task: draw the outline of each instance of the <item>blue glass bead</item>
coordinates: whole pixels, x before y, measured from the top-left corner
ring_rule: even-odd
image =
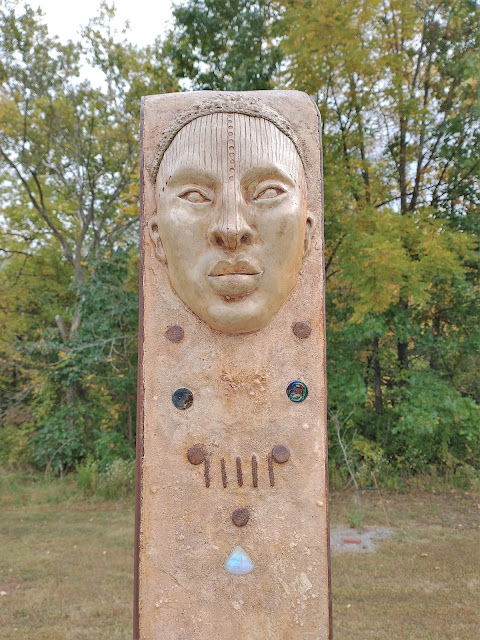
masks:
[[[307,398],[308,394],[308,389],[307,385],[303,382],[299,380],[295,380],[287,385],[286,392],[290,400],[294,402],[303,402]]]

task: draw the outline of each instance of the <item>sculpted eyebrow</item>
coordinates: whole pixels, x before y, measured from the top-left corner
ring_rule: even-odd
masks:
[[[197,168],[193,169],[193,168],[182,167],[173,172],[167,183],[171,187],[176,187],[188,184],[200,184],[205,186],[214,187],[218,184],[219,181],[217,176],[201,169]]]
[[[292,188],[296,186],[297,183],[294,178],[287,173],[281,170],[280,168],[271,166],[269,167],[253,167],[245,172],[242,177],[242,182],[254,180],[259,183],[259,182],[271,180],[277,180]]]

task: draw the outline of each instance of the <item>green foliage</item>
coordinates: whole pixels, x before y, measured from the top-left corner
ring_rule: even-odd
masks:
[[[174,7],[175,26],[165,41],[140,50],[111,28],[112,11],[104,3],[76,42],[63,43],[49,34],[39,11],[0,0],[0,463],[10,468],[33,465],[58,475],[76,467],[78,483],[85,492],[114,499],[131,486],[135,438],[138,281],[138,123],[140,95],[178,90],[179,84],[197,89],[246,90],[295,87],[316,97],[323,121],[329,406],[338,418],[356,482],[370,488],[372,470],[382,486],[403,489],[411,476],[431,487],[443,482],[469,488],[478,482],[480,421],[478,244],[480,201],[480,8],[470,0],[449,0],[436,5],[389,0],[274,0],[187,0]],[[350,481],[334,425],[329,423],[331,478],[337,488]],[[86,79],[85,62],[102,78],[98,85]]]
[[[480,460],[480,407],[471,398],[463,397],[450,385],[431,372],[413,373],[409,378],[404,400],[393,408],[392,413],[397,418],[385,438],[386,453],[411,469],[418,470],[432,463],[450,464],[452,460],[468,462],[478,467]]]
[[[106,468],[104,473],[99,477],[98,494],[102,497],[109,500],[116,500],[129,497],[133,494],[135,487],[135,462],[123,460],[118,458],[109,463]]]
[[[60,473],[74,466],[75,461],[85,456],[87,449],[84,414],[81,410],[61,407],[49,414],[38,429],[32,439],[34,450],[34,457],[38,467],[45,468],[46,472]]]
[[[280,46],[286,52],[285,83],[316,96],[322,117],[324,150],[329,402],[332,411],[351,416],[344,427],[357,475],[367,482],[371,470],[386,478],[395,473],[416,474],[434,464],[445,472],[453,465],[478,465],[478,357],[480,336],[478,322],[478,235],[480,176],[480,144],[479,77],[480,11],[477,4],[466,0],[453,0],[437,5],[396,1],[285,0],[277,2],[281,19],[276,28]],[[342,460],[331,436],[331,461],[338,467]]]
[[[134,259],[119,270],[117,253],[137,245],[139,190],[137,174],[140,98],[143,93],[176,90],[176,81],[152,48],[137,49],[111,28],[112,11],[103,3],[98,14],[83,31],[81,41],[63,44],[49,34],[40,12],[14,2],[0,3],[0,183],[1,206],[0,285],[5,292],[0,307],[0,328],[5,329],[0,346],[0,435],[4,429],[2,412],[26,402],[34,418],[35,435],[30,440],[38,466],[61,472],[96,447],[95,442],[105,428],[119,434],[109,443],[123,455],[131,448],[135,434],[134,418],[135,338],[137,331],[137,298]],[[97,78],[98,85],[86,79],[86,63]]]
[[[4,411],[2,423],[0,430],[0,466],[6,468],[22,468],[34,464],[34,459],[32,454],[31,439],[34,433],[34,428],[33,417],[29,411],[19,409],[14,406]]]
[[[79,497],[78,489],[72,475],[65,477],[48,477],[31,467],[13,471],[0,467],[0,505],[2,509],[11,506],[20,507],[25,506],[30,509],[45,504],[69,503],[73,500],[77,501]]]
[[[361,520],[358,514],[358,512],[353,511],[349,511],[348,514],[349,526],[354,529],[358,530],[361,526]]]
[[[129,441],[123,433],[116,431],[103,428],[95,432],[93,443],[94,456],[100,461],[102,469],[111,462],[119,458],[126,460],[131,460],[135,455],[135,449],[131,440]]]
[[[76,481],[78,485],[86,495],[95,495],[97,488],[99,472],[99,463],[89,454],[81,463],[77,464],[76,471]]]
[[[138,308],[138,295],[132,288],[130,278],[135,269],[127,250],[119,249],[92,264],[87,282],[80,290],[80,301],[78,309],[82,322],[72,338],[65,343],[58,332],[52,332],[40,347],[40,353],[51,361],[43,382],[36,392],[35,413],[38,426],[33,442],[37,464],[41,467],[58,468],[71,468],[90,451],[104,466],[115,457],[131,457],[133,453],[136,373]],[[63,388],[80,389],[74,406],[61,406]]]
[[[225,90],[260,90],[272,88],[272,78],[277,74],[282,59],[282,55],[277,45],[273,42],[270,34],[276,15],[270,2],[263,0],[189,0],[174,7],[175,27],[170,34],[165,50],[166,55],[171,59],[178,77],[189,79],[194,89]]]
[[[469,465],[473,469],[480,467],[480,406],[470,398],[462,396],[449,384],[433,372],[427,370],[423,372],[411,372],[401,392],[395,391],[387,396],[388,404],[381,416],[373,414],[366,405],[357,407],[346,420],[343,430],[343,439],[347,446],[358,483],[363,487],[372,486],[371,472],[374,472],[379,482],[389,487],[395,475],[399,473],[405,477],[418,474],[434,466],[446,474],[458,472],[468,478],[470,473],[464,469]],[[336,442],[334,425],[330,425],[329,430],[331,465],[342,467],[342,454]],[[348,480],[346,473],[340,476],[335,472],[332,477],[337,484]]]
[[[123,460],[119,458],[115,459],[108,463],[103,471],[101,471],[99,462],[89,455],[77,467],[76,480],[78,485],[87,496],[96,496],[108,500],[116,500],[129,497],[133,494],[135,487],[135,462]]]

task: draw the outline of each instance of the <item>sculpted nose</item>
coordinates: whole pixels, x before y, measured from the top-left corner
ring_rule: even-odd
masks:
[[[229,207],[221,212],[214,224],[210,232],[210,241],[217,246],[232,250],[252,244],[254,236],[253,230],[246,221],[241,206],[236,202]]]
[[[217,225],[216,228],[211,231],[211,241],[216,245],[233,251],[241,246],[252,244],[253,236],[253,231],[245,224],[235,228],[228,228],[223,225]]]

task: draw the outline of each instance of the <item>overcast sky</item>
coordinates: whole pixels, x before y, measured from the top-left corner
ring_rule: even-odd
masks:
[[[116,26],[120,28],[128,20],[130,24],[129,40],[138,45],[142,46],[153,43],[157,35],[164,35],[167,28],[167,23],[171,18],[171,0],[114,0],[116,11]],[[39,6],[45,15],[50,34],[59,36],[60,40],[75,39],[77,38],[80,27],[86,25],[89,19],[98,13],[101,0],[79,0],[72,2],[65,0],[28,0],[29,4],[35,8]],[[108,4],[112,4],[111,0]]]

